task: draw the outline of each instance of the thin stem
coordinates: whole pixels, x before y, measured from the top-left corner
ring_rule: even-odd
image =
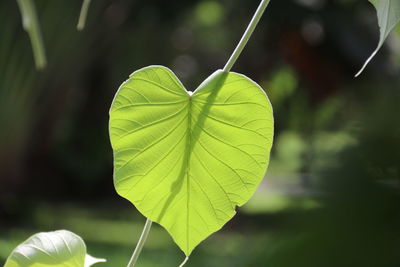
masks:
[[[189,257],[186,257],[183,262],[179,265],[179,267],[183,267],[189,259]]]
[[[89,7],[91,0],[83,0],[83,4],[82,5],[78,22],[77,27],[78,30],[80,31],[84,29],[88,12]]]
[[[31,40],[32,47],[35,63],[37,69],[42,69],[46,66],[47,62],[46,57],[41,31],[38,20],[35,5],[32,0],[17,0],[20,10],[22,18],[23,27],[28,34]]]
[[[148,235],[151,228],[152,222],[151,220],[147,219],[143,230],[135,249],[133,254],[127,266],[128,267],[133,267],[138,259]]]
[[[255,13],[247,28],[237,46],[226,64],[223,70],[225,72],[229,72],[234,64],[246,45],[263,14],[270,1],[271,0],[262,0]]]

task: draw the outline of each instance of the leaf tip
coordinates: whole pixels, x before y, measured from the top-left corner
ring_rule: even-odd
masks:
[[[89,267],[97,263],[106,262],[107,260],[103,258],[96,258],[88,254],[86,254],[85,261],[85,267]]]
[[[79,31],[83,31],[85,28],[85,24],[86,24],[84,20],[80,19],[79,20],[77,24],[76,29]]]
[[[375,56],[379,50],[382,45],[381,42],[376,49],[365,62],[361,69],[360,70],[354,77],[356,78],[361,75],[361,73],[365,70],[367,66],[370,62]]]
[[[365,69],[363,68],[353,76],[355,77],[353,78],[358,78],[363,71]]]

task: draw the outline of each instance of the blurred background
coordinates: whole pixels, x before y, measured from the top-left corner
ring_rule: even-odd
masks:
[[[352,78],[376,46],[379,35],[375,10],[368,0],[272,0],[254,35],[233,69],[248,76],[261,84],[269,96],[274,107],[276,132],[269,170],[264,181],[254,196],[223,229],[200,244],[193,253],[187,266],[229,267],[233,266],[300,267],[399,267],[400,263],[400,33],[399,26],[359,79]],[[0,1],[0,266],[14,247],[36,232],[67,229],[79,234],[86,241],[89,253],[94,256],[107,258],[108,262],[97,266],[126,267],[146,219],[128,202],[115,193],[112,178],[112,152],[108,136],[108,110],[117,88],[134,70],[157,63],[170,67],[190,90],[195,89],[200,82],[215,70],[223,67],[242,34],[258,4],[259,0],[150,0],[92,0],[86,28],[81,32],[75,30],[82,1],[57,0],[36,0],[49,65],[42,71],[36,71],[29,37],[22,27],[21,17],[16,1]],[[162,227],[154,226],[137,266],[177,266],[185,257]]]

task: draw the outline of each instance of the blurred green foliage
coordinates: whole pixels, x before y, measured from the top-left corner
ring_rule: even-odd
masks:
[[[188,266],[238,266],[320,267],[339,266],[398,267],[400,263],[399,203],[400,177],[400,71],[399,28],[390,36],[386,45],[359,79],[353,79],[353,75],[375,46],[379,36],[375,11],[366,1],[350,0],[315,1],[291,0],[287,1],[273,1],[234,70],[246,74],[262,85],[271,98],[275,113],[276,132],[270,168],[265,180],[249,204],[239,209],[238,216],[194,251]],[[35,232],[66,228],[79,234],[87,241],[89,253],[109,260],[104,266],[124,266],[129,258],[144,221],[134,208],[115,194],[112,182],[112,154],[108,139],[108,110],[117,87],[134,70],[150,64],[161,64],[171,67],[188,88],[194,88],[213,71],[223,66],[243,31],[259,0],[243,1],[160,1],[100,0],[92,2],[85,30],[78,33],[75,28],[82,2],[37,0],[37,8],[48,57],[48,68],[40,72],[35,70],[29,38],[23,30],[17,4],[13,1],[0,1],[0,264],[5,260],[12,248]],[[175,266],[184,259],[163,229],[154,227],[140,259],[140,266]]]

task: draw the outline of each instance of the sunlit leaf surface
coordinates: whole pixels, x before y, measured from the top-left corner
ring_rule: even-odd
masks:
[[[77,235],[69,231],[63,230],[59,230],[59,231],[40,233],[34,235],[14,249],[7,261],[4,267],[84,267],[88,267],[99,262],[105,262],[105,259],[98,259],[86,254],[86,247],[84,241]]]
[[[267,168],[273,135],[273,118],[271,105],[265,93],[255,82],[240,74],[217,71],[201,84],[191,96],[169,68],[158,66],[151,66],[133,73],[117,92],[110,111],[110,136],[114,154],[114,181],[116,189],[119,194],[132,202],[143,215],[165,227],[182,250],[189,255],[195,246],[211,234],[219,229],[235,215],[235,206],[241,206],[249,200],[264,176]]]

